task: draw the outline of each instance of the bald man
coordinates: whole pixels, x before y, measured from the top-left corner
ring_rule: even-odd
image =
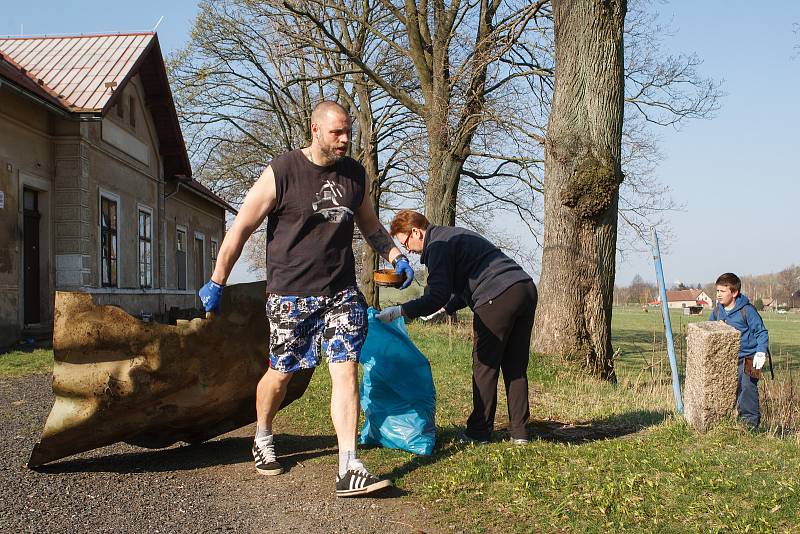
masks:
[[[246,196],[242,207],[222,243],[211,279],[199,292],[206,311],[218,312],[222,291],[232,268],[248,238],[267,217],[267,313],[270,329],[270,367],[257,386],[257,428],[252,450],[257,473],[275,476],[283,472],[273,444],[272,424],[293,373],[300,369],[319,366],[323,348],[332,382],[331,415],[339,446],[339,469],[336,481],[336,495],[342,497],[362,495],[390,487],[392,482],[371,475],[356,455],[356,428],[359,410],[358,360],[367,332],[366,301],[357,287],[352,242],[355,223],[375,251],[394,265],[397,272],[406,275],[405,288],[412,281],[413,273],[407,258],[394,246],[392,238],[380,222],[365,191],[366,172],[363,166],[347,155],[351,133],[351,120],[347,111],[336,102],[324,101],[314,108],[311,120],[312,145],[275,157]]]

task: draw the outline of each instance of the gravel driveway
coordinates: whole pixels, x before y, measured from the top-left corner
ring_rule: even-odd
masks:
[[[313,437],[277,435],[277,445],[290,472],[277,477],[263,477],[254,472],[250,451],[253,427],[243,428],[197,446],[178,446],[156,451],[119,444],[72,457],[32,472],[24,466],[42,428],[53,401],[49,375],[37,375],[16,379],[0,379],[0,446],[3,453],[0,463],[1,498],[0,503],[0,530],[8,532],[32,531],[197,532],[201,531],[330,533],[335,532],[379,532],[383,533],[434,532],[428,511],[403,496],[404,492],[396,488],[377,498],[339,499],[335,498],[332,466],[306,460],[336,453],[334,436]]]

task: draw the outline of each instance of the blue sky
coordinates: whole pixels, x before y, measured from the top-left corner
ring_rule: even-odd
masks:
[[[672,19],[677,32],[666,43],[671,52],[696,52],[704,61],[700,72],[723,82],[722,90],[726,93],[715,119],[689,122],[679,131],[661,128],[661,149],[665,157],[656,171],[662,182],[669,184],[677,201],[685,205],[685,211],[671,214],[669,218],[675,233],[675,239],[663,259],[666,281],[680,280],[686,283],[710,282],[723,272],[731,271],[741,274],[759,274],[777,271],[792,264],[800,264],[800,230],[797,225],[800,208],[800,166],[796,160],[800,151],[800,48],[800,33],[795,33],[793,25],[800,22],[800,3],[791,1],[769,2],[760,9],[750,2],[738,1],[676,1],[659,5],[664,20]],[[618,264],[617,284],[624,285],[638,272],[649,280],[654,277],[651,257],[641,254]]]
[[[770,1],[768,10],[740,0],[694,2],[679,0],[654,4],[664,20],[671,20],[675,33],[664,42],[669,53],[697,53],[705,62],[700,68],[701,74],[723,81],[722,88],[726,95],[714,120],[690,121],[679,130],[664,128],[657,130],[664,159],[656,171],[661,180],[671,186],[675,200],[686,210],[668,215],[676,237],[662,259],[668,284],[678,280],[688,283],[709,282],[726,270],[748,275],[773,272],[800,261],[800,233],[797,222],[800,209],[800,71],[800,33],[794,32],[794,24],[800,23],[800,1]],[[27,35],[151,30],[161,16],[165,16],[157,31],[165,55],[186,43],[198,7],[193,0],[139,0],[133,4],[81,0],[66,6],[62,0],[34,2],[5,2],[0,20],[0,34],[20,34],[20,24]],[[632,254],[617,265],[617,283],[624,286],[638,273],[647,279],[655,279],[650,254]]]
[[[132,3],[78,0],[68,3],[53,0],[33,1],[9,1],[3,2],[2,13],[0,20],[0,35],[19,35],[21,30],[27,35],[42,35],[104,33],[144,31],[151,31],[160,18],[164,17],[157,30],[162,51],[165,54],[182,47],[189,37],[191,26],[197,12],[197,0],[138,0]]]

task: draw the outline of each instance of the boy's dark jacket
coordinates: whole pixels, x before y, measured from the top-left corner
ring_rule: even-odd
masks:
[[[739,359],[752,356],[756,352],[767,352],[768,344],[768,332],[760,316],[745,295],[740,294],[736,298],[733,308],[729,312],[720,303],[712,311],[709,319],[722,320],[736,329],[741,333]],[[742,309],[746,306],[750,308],[745,313],[745,317],[742,316]]]

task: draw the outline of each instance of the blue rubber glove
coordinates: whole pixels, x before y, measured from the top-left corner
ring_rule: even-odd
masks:
[[[395,258],[393,263],[395,270],[395,274],[401,274],[405,276],[405,281],[400,287],[400,289],[404,289],[408,287],[414,279],[414,271],[411,267],[408,258],[404,255],[400,255]]]
[[[198,294],[204,307],[206,312],[220,313],[220,306],[224,285],[218,284],[212,280],[209,280],[198,292]]]

